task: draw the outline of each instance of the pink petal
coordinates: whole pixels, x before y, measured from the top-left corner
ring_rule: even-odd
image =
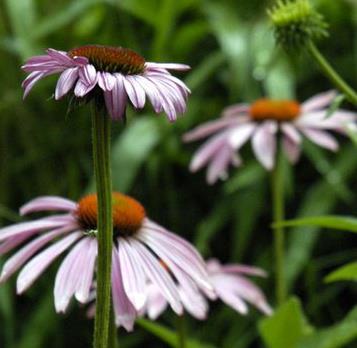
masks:
[[[249,104],[243,104],[239,103],[241,104],[236,104],[229,106],[224,109],[223,108],[222,115],[224,117],[235,117],[239,116],[242,117],[243,115],[248,116],[247,113],[248,113],[250,108]],[[247,121],[249,118],[250,117],[246,117]]]
[[[24,215],[35,212],[42,211],[62,210],[67,211],[73,211],[77,208],[77,204],[70,200],[64,198],[53,196],[43,196],[32,200],[24,205],[20,209],[20,215]]]
[[[145,290],[146,284],[146,277],[144,272],[137,257],[135,251],[133,254],[131,245],[125,239],[120,239],[118,243],[118,251],[122,272],[122,278],[125,291],[129,299],[136,309],[137,310],[142,309],[145,303],[146,299],[146,294]]]
[[[136,77],[130,76],[130,75],[123,78],[124,85],[126,92],[128,96],[135,108],[140,109],[144,107],[145,103],[145,91],[140,84],[136,81]]]
[[[55,91],[55,99],[57,100],[61,99],[64,95],[68,93],[75,83],[78,77],[78,68],[76,67],[74,68],[70,68],[65,70],[60,76],[57,83]]]
[[[63,221],[54,219],[45,218],[34,221],[28,222],[24,222],[16,224],[0,229],[0,241],[17,236],[24,235],[32,235],[32,234],[53,228],[60,227],[64,225]]]
[[[186,71],[191,69],[191,67],[190,66],[185,64],[169,63],[160,63],[150,62],[146,62],[144,66],[148,69],[157,69],[155,68],[164,69],[175,70],[182,71]]]
[[[106,72],[98,72],[98,84],[103,91],[110,91],[113,89],[116,82],[116,80],[114,76],[110,73]]]
[[[328,106],[333,100],[337,95],[337,91],[332,90],[322,93],[321,93],[312,97],[303,103],[301,106],[304,113],[316,110],[321,109]]]
[[[253,133],[257,126],[253,123],[246,123],[235,127],[230,133],[228,141],[229,143],[233,148],[237,150],[241,147],[246,143]]]
[[[234,150],[226,144],[220,148],[214,156],[208,167],[207,174],[207,180],[208,184],[214,184],[219,178],[224,179],[227,175],[229,165],[232,161],[232,159],[235,155]]]
[[[93,279],[95,267],[95,263],[97,255],[97,240],[94,238],[90,238],[89,245],[87,249],[84,253],[85,256],[82,261],[82,268],[80,276],[78,282],[76,291],[75,296],[78,301],[82,303],[86,303],[90,296],[90,290],[93,283]]]
[[[31,237],[26,235],[24,237],[23,235],[21,236],[22,235],[18,236],[12,237],[0,244],[0,255],[2,255],[13,249],[19,245],[25,240]]]
[[[174,311],[178,314],[182,314],[183,310],[182,306],[180,302],[179,295],[176,286],[168,272],[164,268],[148,249],[139,242],[134,240],[131,243],[133,253],[136,253],[138,262],[142,267],[146,274],[148,278],[154,284],[159,288],[162,294],[167,300]]]
[[[86,266],[84,262],[83,262],[88,248],[90,243],[90,238],[84,238],[75,245],[65,258],[61,264],[59,269],[56,275],[54,291],[55,307],[57,313],[63,313],[67,310],[68,305],[78,286],[82,272],[83,272]]]
[[[285,122],[284,121],[281,125],[281,129],[283,133],[286,136],[292,141],[297,144],[300,144],[302,139],[300,134],[296,128],[295,125]]]
[[[72,58],[68,56],[66,52],[57,50],[50,48],[47,51],[48,55],[59,63],[69,67],[74,66]]]
[[[30,261],[25,266],[20,273],[17,279],[17,293],[20,294],[30,287],[33,283],[45,270],[54,260],[57,257],[64,251],[74,242],[79,239],[83,234],[79,232],[74,232],[59,241],[39,254]]]
[[[23,81],[22,86],[24,88],[24,92],[23,99],[25,99],[31,90],[37,82],[41,79],[46,76],[46,73],[44,72],[35,71],[31,73],[30,73],[27,78]]]
[[[283,139],[283,143],[282,145],[285,153],[290,163],[295,164],[298,160],[300,156],[301,152],[301,145],[291,140],[292,139],[284,135]]]
[[[252,144],[254,152],[259,162],[268,170],[272,170],[275,164],[276,144],[276,134],[277,126],[275,122],[271,121],[265,121],[262,125],[258,127],[255,133],[252,138]]]
[[[152,320],[156,320],[166,309],[168,304],[165,298],[156,286],[152,284],[151,284],[147,286],[147,311],[148,317]]]
[[[25,246],[19,250],[7,260],[2,269],[0,280],[1,283],[5,281],[14,273],[30,258],[39,250],[45,245],[52,240],[57,237],[65,233],[70,231],[70,229],[66,227],[67,228],[62,228],[54,230],[43,235],[33,240]]]
[[[336,139],[327,132],[314,129],[304,128],[305,129],[301,129],[302,133],[311,141],[316,144],[324,148],[328,149],[332,151],[337,151],[339,147],[337,142]]]
[[[124,115],[127,102],[127,98],[124,86],[123,78],[121,74],[115,74],[115,82],[113,89],[109,91],[104,92],[105,101],[107,109],[113,120],[121,120]]]
[[[96,86],[98,78],[97,75],[96,71],[93,65],[89,64],[84,66],[79,70],[79,78],[77,82],[74,90],[74,94],[78,97],[83,97],[87,94]]]
[[[265,277],[267,276],[267,274],[263,269],[256,267],[244,265],[234,264],[226,264],[221,267],[222,272],[233,273],[244,274],[256,276]]]
[[[113,248],[112,257],[112,293],[114,309],[116,323],[118,326],[123,325],[127,331],[132,331],[135,319],[137,314],[134,307],[129,300],[126,294],[123,286],[121,265],[120,264],[119,256],[115,248]]]

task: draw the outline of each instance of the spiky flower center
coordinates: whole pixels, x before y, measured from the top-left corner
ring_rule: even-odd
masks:
[[[251,105],[250,110],[250,115],[253,120],[260,121],[266,120],[285,121],[290,121],[295,119],[299,116],[300,112],[300,105],[296,101],[290,100],[279,100],[259,99]]]
[[[113,192],[112,197],[113,223],[114,233],[114,237],[119,236],[125,237],[134,235],[139,230],[146,215],[144,207],[136,200],[126,195],[117,192]],[[75,214],[78,222],[85,231],[97,230],[98,217],[97,212],[98,207],[96,194],[91,194],[84,197],[78,202],[78,206]]]
[[[96,45],[86,45],[71,50],[67,53],[70,57],[79,56],[86,57],[92,65],[94,65],[97,70],[109,72],[113,73],[118,72],[126,75],[130,75],[143,73],[145,65],[145,59],[134,51],[130,49],[121,47],[116,47]]]

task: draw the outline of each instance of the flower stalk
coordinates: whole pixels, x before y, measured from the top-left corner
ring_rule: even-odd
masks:
[[[186,334],[185,319],[184,314],[177,316],[177,336],[178,340],[177,345],[178,348],[185,348],[187,347],[186,342]]]
[[[355,105],[357,105],[357,94],[341,77],[334,69],[325,58],[318,49],[314,43],[311,40],[307,46],[308,51],[315,60],[323,72],[335,85],[341,92],[345,94],[346,98]]]
[[[279,141],[278,146],[275,167],[272,172],[272,189],[271,189],[273,209],[273,223],[280,227],[274,227],[274,248],[275,270],[275,284],[276,300],[278,305],[281,305],[284,301],[286,297],[286,288],[284,264],[284,254],[285,240],[284,229],[281,225],[281,223],[284,219],[284,182],[283,171],[282,150]]]
[[[97,233],[98,245],[97,282],[97,292],[94,337],[94,348],[106,348],[108,343],[109,333],[111,294],[111,262],[113,233],[112,210],[112,187],[110,157],[110,141],[111,119],[103,113],[99,112],[94,105],[92,108],[92,139],[94,168],[98,201],[98,229]]]

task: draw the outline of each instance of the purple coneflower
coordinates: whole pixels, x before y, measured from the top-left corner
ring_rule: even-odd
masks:
[[[237,151],[251,138],[254,153],[260,163],[268,170],[272,170],[275,164],[277,147],[277,135],[281,133],[284,152],[291,163],[296,163],[300,155],[302,139],[302,135],[321,147],[334,151],[338,150],[338,143],[328,130],[344,133],[347,126],[356,120],[356,114],[345,110],[337,110],[328,116],[328,107],[336,96],[334,90],[314,96],[301,104],[292,100],[278,100],[260,99],[250,105],[246,104],[238,104],[227,107],[223,110],[221,119],[209,122],[200,126],[184,135],[184,141],[189,142],[212,136],[200,147],[193,157],[190,166],[191,171],[196,171],[208,164],[207,179],[208,183],[212,184],[218,179],[226,176],[229,164],[238,166],[242,163]]]
[[[191,244],[152,221],[148,218],[142,205],[131,197],[115,192],[113,196],[113,209],[114,243],[112,254],[112,284],[113,304],[117,326],[123,325],[127,330],[132,330],[137,313],[144,307],[147,300],[146,284],[149,282],[156,285],[162,295],[178,315],[183,312],[183,302],[180,297],[180,288],[191,289],[199,289],[208,294],[213,293],[204,262],[197,251]],[[29,202],[19,210],[22,215],[35,212],[57,210],[65,213],[42,218],[29,222],[24,222],[0,229],[0,256],[24,242],[28,242],[5,262],[0,278],[0,282],[3,282],[24,265],[17,279],[17,293],[22,293],[31,286],[34,282],[57,257],[66,250],[71,249],[62,262],[56,276],[54,290],[55,307],[57,312],[65,312],[73,295],[80,303],[86,303],[89,299],[94,276],[97,253],[97,195],[91,194],[81,199],[78,203],[59,197],[39,197]],[[162,267],[163,261],[169,268]]]
[[[113,120],[124,119],[128,96],[135,108],[140,109],[144,107],[147,95],[156,113],[165,112],[170,121],[175,121],[177,114],[185,113],[187,96],[191,92],[183,82],[170,74],[167,70],[188,70],[189,66],[182,64],[146,62],[144,58],[135,52],[127,48],[96,45],[88,45],[76,48],[66,52],[52,49],[48,49],[46,55],[35,56],[29,59],[22,68],[30,74],[22,83],[25,98],[37,81],[49,75],[61,73],[55,91],[55,99],[58,100],[71,91],[75,97],[85,101],[95,98],[101,104],[104,98],[105,105]]]
[[[246,275],[261,276],[265,277],[266,273],[261,269],[254,267],[243,265],[233,264],[221,265],[219,261],[215,259],[211,259],[207,261],[206,265],[210,281],[218,298],[226,304],[241,314],[247,314],[249,308],[244,301],[248,302],[257,308],[266,315],[272,315],[272,310],[261,290],[252,282],[246,278]],[[181,289],[180,294],[184,309],[194,317],[201,320],[206,318],[208,308],[208,304],[206,299],[197,287],[195,292],[189,293]],[[150,319],[154,320],[167,308],[167,300],[164,298],[155,284],[149,284],[147,288],[148,297],[144,313],[147,313]]]

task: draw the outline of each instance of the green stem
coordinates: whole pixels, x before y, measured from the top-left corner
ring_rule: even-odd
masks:
[[[184,314],[180,315],[179,315],[177,319],[177,333],[178,343],[177,347],[180,348],[186,348],[186,334],[185,323],[185,319]]]
[[[108,342],[111,302],[111,271],[112,237],[113,232],[112,221],[112,187],[110,157],[110,132],[111,120],[107,115],[100,113],[93,105],[92,120],[92,139],[94,168],[96,183],[98,206],[98,229],[97,233],[98,247],[97,276],[97,286],[96,309],[94,335],[94,348],[106,348]]]
[[[357,94],[352,87],[349,86],[334,69],[324,57],[312,41],[308,45],[308,49],[313,58],[314,58],[322,70],[325,74],[336,86],[341,92],[345,94],[348,100],[355,105],[357,105]]]
[[[119,348],[119,344],[118,340],[117,329],[115,323],[114,312],[112,307],[110,314],[109,332],[108,343],[108,347],[111,348]]]
[[[274,227],[274,246],[275,268],[275,283],[276,299],[278,306],[284,302],[286,295],[286,288],[284,266],[284,227]],[[278,149],[275,167],[272,172],[272,192],[273,214],[273,223],[281,223],[284,219],[284,185],[283,170],[281,157],[281,150],[279,145]]]

